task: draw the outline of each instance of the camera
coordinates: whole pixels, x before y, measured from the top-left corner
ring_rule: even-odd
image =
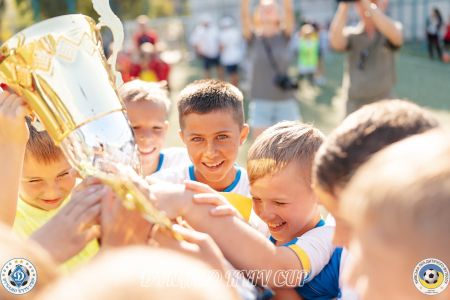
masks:
[[[298,88],[298,84],[297,81],[292,80],[287,74],[276,74],[274,78],[274,82],[277,87],[283,90],[294,90]]]

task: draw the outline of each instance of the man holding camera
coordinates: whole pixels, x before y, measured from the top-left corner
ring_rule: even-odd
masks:
[[[294,29],[295,24],[292,0],[260,0],[254,11],[251,13],[249,0],[241,0],[241,15],[243,35],[248,44],[248,50],[250,86],[249,94],[251,101],[249,107],[249,121],[252,131],[252,138],[256,138],[262,131],[274,124],[284,120],[297,120],[301,119],[298,102],[295,98],[296,82],[287,75],[287,71],[293,56],[290,52],[290,42]]]
[[[396,79],[394,52],[403,45],[402,25],[388,17],[385,12],[389,0],[338,0],[339,4],[330,28],[330,46],[338,51],[348,51],[347,62],[344,73],[343,86],[347,94],[346,114],[349,114],[365,104],[392,97],[392,92]],[[357,26],[352,27],[346,26],[349,7],[353,1],[361,21]]]

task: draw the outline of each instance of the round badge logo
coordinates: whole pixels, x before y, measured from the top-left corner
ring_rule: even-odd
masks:
[[[413,275],[413,280],[414,284],[419,291],[426,295],[435,295],[440,293],[445,290],[448,285],[449,281],[449,270],[447,266],[443,262],[438,259],[433,258],[429,258],[423,260],[417,264],[414,270]]]
[[[15,258],[10,260],[5,263],[1,270],[1,282],[4,288],[9,292],[13,294],[19,295],[24,294],[30,291],[35,285],[37,281],[37,273],[35,268],[31,262],[26,259],[22,258]]]

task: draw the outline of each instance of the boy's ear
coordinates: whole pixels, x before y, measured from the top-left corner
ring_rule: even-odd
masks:
[[[182,129],[179,129],[178,132],[180,138],[183,142],[185,144],[187,143],[185,142]]]
[[[240,145],[242,145],[246,140],[249,134],[250,128],[248,124],[244,123],[240,133]]]

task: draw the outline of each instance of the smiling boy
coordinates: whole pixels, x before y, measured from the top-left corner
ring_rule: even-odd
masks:
[[[183,166],[190,163],[186,148],[174,147],[163,149],[166,139],[169,124],[168,119],[171,103],[168,97],[167,92],[162,83],[145,82],[141,80],[134,80],[124,84],[120,89],[119,93],[126,106],[127,114],[135,135],[137,147],[139,152],[143,174],[149,176],[164,169],[174,167]]]
[[[216,80],[200,80],[190,84],[182,90],[179,96],[178,106],[180,129],[180,136],[186,146],[192,165],[164,170],[151,177],[175,183],[182,183],[186,180],[198,181],[208,185],[217,191],[237,193],[249,197],[249,184],[246,171],[235,164],[239,148],[246,139],[249,131],[248,125],[244,123],[243,104],[243,96],[239,89],[228,83]]]

